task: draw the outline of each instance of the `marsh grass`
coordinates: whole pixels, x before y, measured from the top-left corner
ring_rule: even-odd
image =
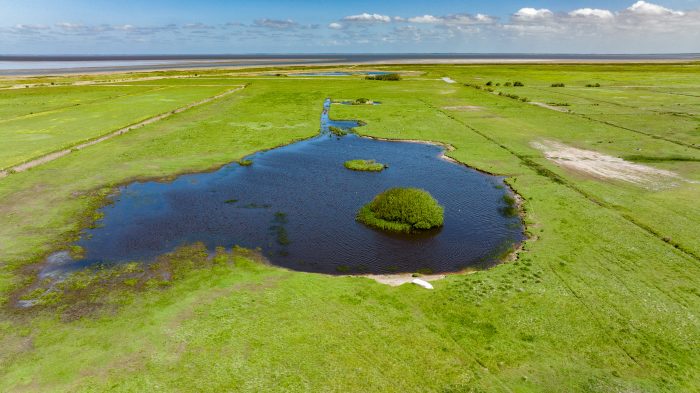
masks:
[[[656,156],[634,155],[628,155],[620,157],[627,161],[640,162],[650,163],[659,162],[700,162],[700,158],[676,155],[670,156]]]
[[[286,213],[280,212],[276,212],[272,221],[272,225],[270,226],[270,230],[275,234],[277,243],[282,246],[285,246],[291,243],[289,239],[288,234],[284,225],[288,222]]]
[[[338,127],[333,126],[329,126],[328,128],[331,133],[337,136],[344,136],[348,134],[348,132]]]
[[[266,209],[271,207],[271,205],[269,204],[262,204],[254,203],[251,203],[244,205],[243,208],[256,209]]]
[[[498,210],[502,215],[506,217],[515,217],[518,213],[518,209],[516,199],[512,196],[508,194],[503,194],[502,201],[505,204]]]
[[[444,208],[425,190],[414,188],[391,188],[378,195],[369,203],[361,208],[358,212],[356,219],[364,224],[378,229],[397,232],[410,232],[424,230],[442,226],[444,221]]]
[[[400,74],[396,73],[391,73],[391,74],[369,75],[368,75],[364,78],[367,80],[371,80],[390,81],[397,81],[401,80],[401,78]]]
[[[173,282],[185,278],[192,270],[211,269],[217,266],[233,266],[234,254],[221,247],[217,247],[214,253],[210,254],[203,243],[197,243],[181,247],[171,252],[158,257],[151,263],[136,261],[109,266],[99,265],[77,271],[57,280],[47,278],[36,283],[22,294],[18,299],[30,305],[33,313],[46,311],[59,315],[62,320],[69,321],[111,310],[123,303],[126,295],[131,296],[134,291],[139,292],[161,289],[171,286]],[[238,253],[247,254],[251,251],[236,248]]]

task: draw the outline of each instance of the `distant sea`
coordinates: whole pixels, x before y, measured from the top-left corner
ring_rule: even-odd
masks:
[[[149,70],[187,68],[198,68],[283,65],[305,64],[310,65],[336,64],[409,63],[452,62],[456,63],[465,62],[525,62],[546,61],[551,62],[562,61],[566,62],[585,61],[605,62],[646,61],[700,61],[700,54],[522,54],[476,54],[293,54],[207,55],[120,55],[86,56],[81,55],[45,56],[0,55],[0,75],[28,75],[61,74],[87,72],[143,71]]]

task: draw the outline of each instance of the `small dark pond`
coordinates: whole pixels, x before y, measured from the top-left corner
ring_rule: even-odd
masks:
[[[484,174],[440,158],[443,149],[437,146],[417,143],[380,141],[351,135],[339,138],[328,133],[328,126],[350,129],[359,126],[358,122],[329,120],[330,101],[326,101],[321,118],[321,135],[312,139],[248,156],[254,163],[246,167],[231,163],[214,172],[184,175],[171,182],[137,182],[121,187],[112,204],[103,208],[104,217],[97,228],[86,230],[78,244],[85,249],[85,259],[73,261],[64,252],[53,255],[42,275],[58,274],[99,263],[108,264],[130,261],[148,261],[179,246],[201,241],[209,247],[238,245],[250,248],[260,247],[272,263],[296,270],[334,274],[412,272],[428,269],[434,272],[453,272],[469,267],[487,267],[497,262],[498,256],[523,239],[522,224],[518,216],[504,214],[504,196],[509,193],[501,178]],[[364,226],[354,220],[357,210],[379,193],[391,187],[418,187],[428,190],[445,208],[444,227],[439,230],[411,235],[384,233]],[[389,168],[379,173],[354,172],[344,168],[343,163],[351,159],[372,159],[388,164]]]

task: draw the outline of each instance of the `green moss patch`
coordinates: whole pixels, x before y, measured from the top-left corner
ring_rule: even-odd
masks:
[[[444,209],[427,191],[415,188],[391,188],[378,195],[369,203],[361,208],[358,212],[356,219],[366,225],[387,231],[404,232],[410,232],[418,230],[425,230],[442,226],[444,219]]]
[[[383,170],[387,167],[385,164],[379,163],[374,160],[356,159],[358,160],[349,160],[344,163],[345,168],[356,171],[364,171],[379,172]]]

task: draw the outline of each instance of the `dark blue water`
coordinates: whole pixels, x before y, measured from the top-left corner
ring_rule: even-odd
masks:
[[[77,244],[85,248],[85,259],[78,261],[54,258],[57,264],[49,264],[44,274],[72,270],[98,263],[110,264],[131,261],[148,261],[179,246],[201,241],[209,247],[237,245],[250,248],[260,247],[272,263],[296,270],[327,273],[377,273],[412,272],[428,269],[434,272],[453,272],[469,267],[486,267],[496,262],[498,255],[523,239],[520,217],[503,215],[503,195],[508,192],[501,178],[484,174],[440,158],[443,148],[428,144],[380,141],[351,135],[339,138],[326,132],[330,125],[347,129],[359,126],[356,121],[335,121],[329,119],[330,101],[325,102],[321,118],[322,134],[315,138],[250,156],[254,164],[246,167],[231,163],[212,173],[184,175],[171,182],[136,182],[121,188],[113,203],[102,209],[104,216],[98,228],[87,230]],[[445,208],[444,228],[412,235],[386,233],[369,228],[355,221],[356,211],[379,193],[391,187],[418,187],[428,190]],[[357,172],[344,169],[343,162],[351,159],[372,159],[388,164],[389,168],[379,173]]]

